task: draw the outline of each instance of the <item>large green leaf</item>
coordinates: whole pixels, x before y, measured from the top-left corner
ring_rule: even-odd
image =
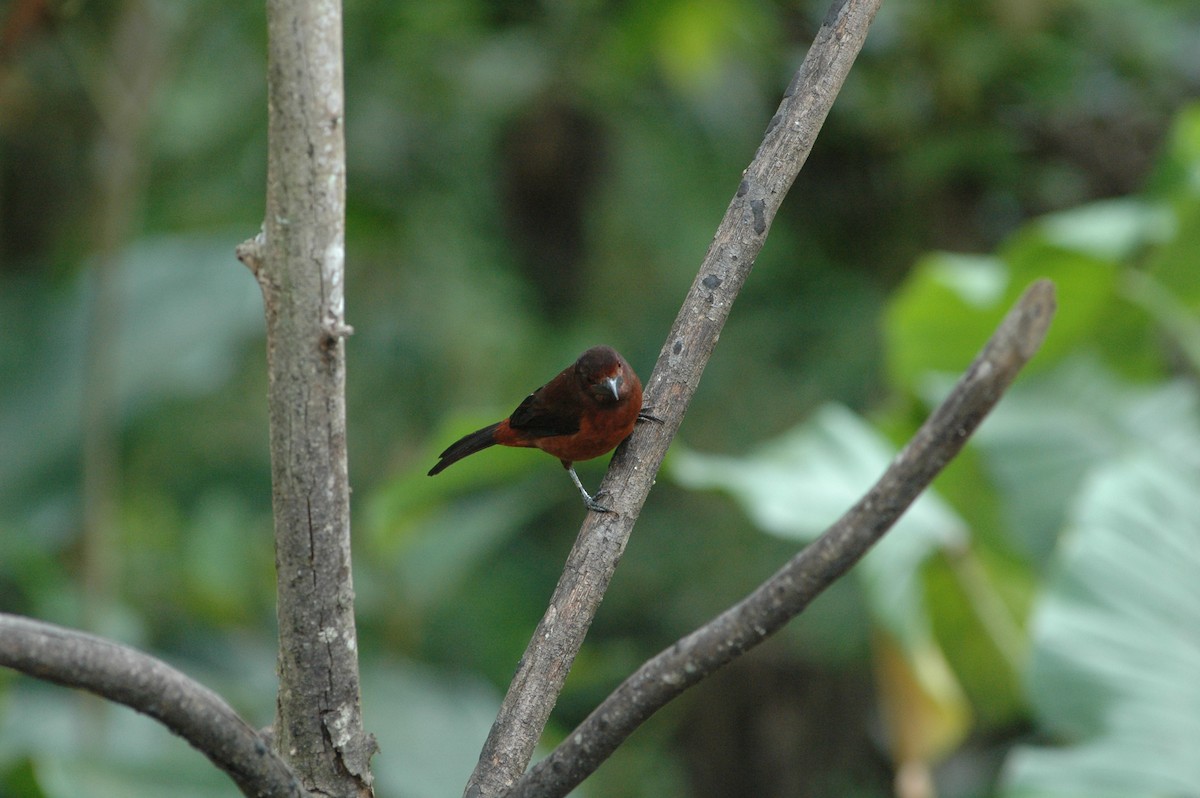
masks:
[[[1151,247],[1162,247],[1175,238],[1181,225],[1165,203],[1126,199],[1102,202],[1042,218],[1013,236],[994,257],[933,252],[921,259],[889,305],[885,320],[888,373],[895,386],[911,392],[920,391],[933,374],[959,372],[971,359],[1019,293],[1033,280],[1046,276],[1054,280],[1060,304],[1053,327],[1030,370],[1043,371],[1084,348],[1101,352],[1109,362],[1126,372],[1157,375],[1161,369],[1159,342],[1147,318],[1163,318],[1155,305],[1131,290],[1135,286],[1119,264]],[[1188,275],[1197,274],[1193,247],[1186,259]]]
[[[1139,388],[1119,381],[1094,358],[1076,358],[1053,371],[1018,383],[983,424],[973,440],[1002,498],[1002,509],[1017,548],[1032,562],[1045,562],[1065,521],[1067,509],[1091,469],[1104,462],[1126,457],[1149,446],[1181,456],[1200,429],[1195,412],[1195,392],[1182,382],[1159,389]],[[929,399],[949,388],[948,379]]]
[[[1056,572],[1034,614],[1034,655],[1028,678],[1030,698],[1043,726],[1065,744],[1061,747],[1027,747],[1015,751],[1007,765],[1005,797],[1075,796],[1091,798],[1194,795],[1200,782],[1200,613],[1200,460],[1200,438],[1190,435],[1190,456],[1183,459],[1152,453],[1115,461],[1095,472],[1075,509],[1058,558]]]
[[[1005,298],[1009,293],[1010,273],[1000,258],[932,252],[920,259],[889,304],[884,321],[887,365],[893,385],[914,390],[930,371],[956,372],[969,362],[1003,315]]]
[[[1170,211],[1164,204],[1147,201],[1136,197],[1124,197],[1117,199],[1102,201],[1048,215],[1038,220],[1034,225],[1046,241],[1066,249],[1091,254],[1098,258],[1109,260],[1125,261],[1139,254],[1145,247],[1162,242],[1172,236],[1175,231],[1174,220]]]
[[[1060,305],[1054,325],[1033,366],[1039,371],[1093,336],[1098,319],[1111,316],[1117,272],[1113,262],[1086,251],[1060,246],[1034,227],[1007,243],[999,257],[969,256],[937,252],[923,257],[889,306],[885,322],[885,336],[890,377],[897,386],[914,392],[931,373],[962,371],[1019,295],[1035,278],[1050,277],[1055,283]]]
[[[891,444],[851,411],[838,405],[826,405],[806,423],[744,458],[704,455],[684,450],[673,453],[671,475],[683,484],[694,489],[717,488],[731,492],[758,526],[771,534],[810,542],[851,506],[885,470],[895,452]],[[932,492],[926,492],[914,503],[878,545],[866,555],[854,572],[863,586],[874,618],[912,652],[931,644],[919,569],[929,556],[944,546],[960,546],[965,542],[966,528],[956,514]]]
[[[945,547],[961,548],[966,542],[966,526],[936,494],[927,491],[908,509],[895,526],[852,571],[863,589],[872,621],[887,632],[877,637],[879,686],[888,706],[893,754],[900,762],[912,758],[935,759],[963,736],[970,714],[967,702],[934,634],[924,592],[921,569],[931,555]],[[801,426],[744,458],[708,456],[684,451],[674,454],[671,474],[690,488],[720,488],[730,492],[759,526],[774,535],[804,541],[813,540],[863,495],[890,463],[895,449],[863,420],[842,406],[827,405]]]

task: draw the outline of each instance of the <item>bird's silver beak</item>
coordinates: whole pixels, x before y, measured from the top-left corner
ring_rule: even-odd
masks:
[[[619,388],[621,383],[621,379],[619,375],[615,375],[604,379],[604,383],[609,387],[615,400],[620,400]]]

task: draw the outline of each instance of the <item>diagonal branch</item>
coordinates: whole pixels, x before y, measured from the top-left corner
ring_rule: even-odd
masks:
[[[815,139],[866,37],[867,31],[882,0],[835,0],[767,130],[763,141],[745,172],[669,334],[646,388],[646,402],[665,423],[643,425],[616,453],[603,485],[615,514],[588,514],[548,607],[523,656],[464,794],[470,798],[491,798],[506,791],[525,770],[622,553],[666,451],[679,426],[731,308],[762,247],[773,218],[812,149]]]
[[[644,664],[603,702],[542,761],[515,785],[508,798],[543,798],[565,795],[590,774],[645,720],[676,696],[775,633],[856,563],[875,544],[960,449],[1042,343],[1055,310],[1054,286],[1049,280],[1039,280],[1027,290],[956,385],[867,494],[816,540],[743,600]]]
[[[104,638],[0,612],[0,665],[61,685],[83,689],[154,718],[195,747],[235,781],[244,795],[268,798],[300,798],[302,791],[292,772],[261,735],[252,728],[218,695],[156,658]]]

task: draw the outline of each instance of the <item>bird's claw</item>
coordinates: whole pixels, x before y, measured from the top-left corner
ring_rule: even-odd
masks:
[[[614,511],[599,502],[600,497],[608,495],[606,490],[600,490],[593,496],[589,495],[585,495],[584,502],[587,508],[592,511],[599,513],[610,513]]]
[[[664,420],[654,415],[650,412],[654,409],[651,407],[646,407],[638,412],[637,419],[640,421],[645,421],[662,424]]]

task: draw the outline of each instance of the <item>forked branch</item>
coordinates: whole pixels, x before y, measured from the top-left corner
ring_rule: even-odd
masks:
[[[743,600],[644,664],[507,793],[512,798],[544,798],[563,796],[597,768],[638,726],[673,698],[774,634],[855,564],[875,544],[962,447],[1042,343],[1056,307],[1054,285],[1048,280],[1039,280],[1026,291],[958,382],[866,495],[817,539]]]

